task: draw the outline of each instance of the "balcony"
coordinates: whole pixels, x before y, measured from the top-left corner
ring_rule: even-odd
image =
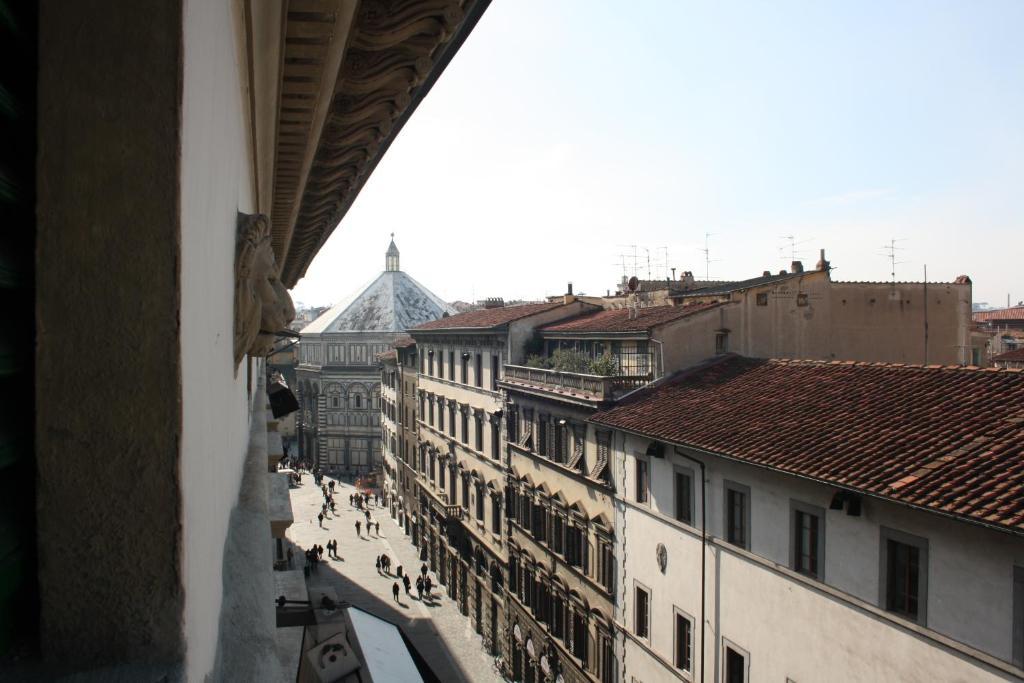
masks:
[[[508,388],[523,389],[555,393],[562,397],[569,397],[592,403],[599,403],[613,400],[628,391],[644,386],[653,380],[653,373],[637,375],[615,375],[607,376],[577,373],[514,365],[505,365],[504,375],[498,384]]]

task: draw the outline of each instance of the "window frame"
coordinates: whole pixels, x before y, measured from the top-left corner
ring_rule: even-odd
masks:
[[[634,456],[633,479],[633,487],[634,501],[639,505],[650,506],[651,495],[650,484],[650,460],[645,456],[635,452]],[[642,464],[644,472],[644,480],[643,499],[640,498],[641,488],[641,483],[639,471]]]
[[[927,626],[929,551],[928,539],[885,526],[880,526],[879,531],[880,544],[879,561],[879,606],[888,613],[895,615],[922,626]],[[890,541],[917,548],[919,553],[918,564],[919,568],[918,585],[918,612],[916,617],[901,611],[894,610],[889,607],[889,560],[888,545]]]
[[[721,644],[721,658],[722,666],[721,671],[722,679],[722,683],[728,683],[727,672],[728,650],[731,650],[741,656],[743,660],[743,674],[742,679],[743,683],[749,683],[750,679],[750,672],[751,660],[749,652],[732,641],[723,636]]]
[[[825,581],[826,514],[824,508],[793,499],[790,499],[790,568],[800,574],[819,581]],[[817,517],[818,523],[815,558],[817,566],[817,571],[812,573],[799,568],[800,550],[798,546],[800,535],[796,525],[800,514]]]
[[[675,465],[673,468],[673,516],[676,521],[689,526],[693,526],[695,522],[695,470],[690,467]],[[687,519],[681,519],[679,515],[679,497],[678,476],[683,475],[689,478],[688,502]]]
[[[751,547],[751,514],[752,500],[750,487],[731,480],[723,480],[723,537],[726,542],[749,551]],[[732,519],[730,505],[730,492],[742,493],[745,497],[744,513],[743,515],[744,533],[743,544],[732,541],[732,530],[731,525]]]
[[[633,584],[633,602],[634,606],[633,625],[633,634],[639,639],[650,643],[651,637],[651,608],[653,603],[652,598],[652,592],[649,587],[634,579]],[[640,634],[640,606],[639,593],[644,592],[646,596],[646,610],[644,628],[645,634]]]
[[[693,674],[694,644],[694,629],[695,619],[690,615],[676,606],[673,606],[673,642],[672,659],[673,667],[678,670],[689,674]],[[681,665],[679,659],[680,650],[679,631],[678,626],[680,617],[688,623],[688,642],[687,642],[689,661],[687,666]]]

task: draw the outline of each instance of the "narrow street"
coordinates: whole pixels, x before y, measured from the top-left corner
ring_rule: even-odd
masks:
[[[393,599],[392,586],[398,580],[397,571],[400,564],[414,582],[420,571],[419,553],[385,509],[370,505],[371,519],[380,523],[380,534],[368,534],[364,512],[349,505],[349,495],[356,491],[351,484],[337,481],[335,488],[336,515],[328,513],[321,529],[317,518],[323,502],[322,494],[310,475],[303,475],[301,486],[290,490],[294,521],[286,536],[295,546],[294,566],[299,569],[304,561],[303,550],[317,544],[325,546],[332,540],[338,540],[340,559],[329,558],[326,549],[323,560],[307,581],[310,599],[317,600],[317,587],[328,586],[334,588],[341,599],[401,627],[440,679],[446,681],[498,682],[502,680],[495,668],[493,658],[485,652],[480,636],[473,631],[469,620],[458,612],[456,604],[447,597],[434,574],[429,574],[434,583],[432,598],[418,599],[414,584],[409,595],[402,590],[398,602]],[[377,572],[375,560],[382,553],[391,557],[391,576]],[[360,535],[356,535],[355,523],[361,521]]]

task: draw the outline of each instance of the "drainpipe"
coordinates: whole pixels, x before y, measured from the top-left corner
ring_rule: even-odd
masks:
[[[705,614],[706,592],[706,555],[707,545],[706,522],[706,477],[705,463],[682,452],[677,445],[674,449],[676,454],[699,465],[701,473],[701,528],[702,550],[701,556],[702,560],[701,567],[701,639],[700,662],[700,680],[705,681],[705,658],[706,644],[705,640],[706,628]]]

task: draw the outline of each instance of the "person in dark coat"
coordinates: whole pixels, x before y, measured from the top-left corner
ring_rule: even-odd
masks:
[[[410,594],[411,585],[411,581],[408,574],[405,574],[402,578],[406,594]]]
[[[416,580],[416,588],[419,600],[422,600],[424,585],[423,578],[421,577]]]
[[[357,534],[357,536],[361,536],[361,522],[357,519],[355,523],[355,527]]]
[[[398,582],[394,582],[392,588],[393,595],[396,602],[399,602],[399,597],[400,591]]]
[[[320,525],[321,529],[323,526],[323,522],[324,516],[322,512],[318,514],[319,527]]]
[[[433,584],[431,579],[428,575],[424,580],[424,586],[425,592],[429,598],[430,597]]]
[[[376,569],[379,575],[381,572],[382,566],[381,557],[378,555],[376,559]]]

